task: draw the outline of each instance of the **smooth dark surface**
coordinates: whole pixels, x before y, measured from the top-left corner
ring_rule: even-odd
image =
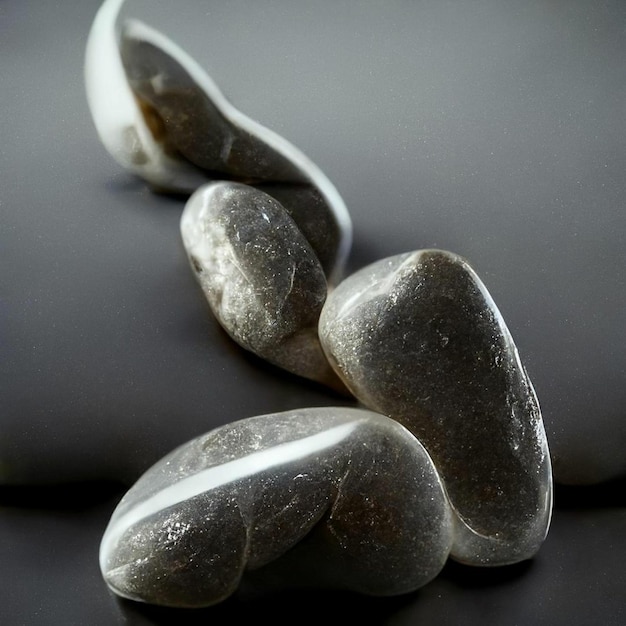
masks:
[[[365,406],[398,420],[424,444],[440,473],[457,521],[452,557],[463,563],[474,565],[509,565],[533,557],[545,538],[552,510],[552,478],[549,450],[537,400],[507,328],[480,279],[462,257],[439,249],[395,255],[375,262],[345,279],[329,296],[320,317],[319,334],[322,346],[344,383]]]
[[[128,3],[133,13],[184,46],[210,73],[238,109],[288,138],[316,162],[339,188],[356,225],[351,267],[413,249],[438,246],[466,256],[483,279],[507,321],[538,394],[559,477],[592,482],[625,473],[626,340],[625,235],[626,172],[625,119],[626,5],[622,2],[430,2],[409,3],[259,3],[257,10],[243,2]],[[30,483],[115,477],[128,483],[164,452],[213,426],[247,416],[305,406],[338,404],[338,397],[246,355],[219,330],[191,276],[177,230],[183,199],[155,195],[118,168],[99,143],[87,109],[82,76],[84,45],[98,2],[6,0],[0,3],[0,467],[4,481]],[[100,537],[121,492],[102,485],[0,488],[1,623],[6,624],[173,624],[268,618],[291,624],[295,608],[324,623],[351,620],[387,624],[622,624],[626,619],[624,559],[626,514],[623,483],[558,489],[550,536],[534,562],[506,570],[475,570],[452,565],[419,593],[391,600],[371,600],[344,594],[248,590],[217,608],[192,615],[115,602],[100,577],[96,560]]]

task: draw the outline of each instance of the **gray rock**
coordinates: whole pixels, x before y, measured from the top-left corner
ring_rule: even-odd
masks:
[[[101,140],[111,155],[124,167],[146,180],[154,190],[189,194],[207,182],[215,180],[234,180],[245,183],[270,184],[284,200],[286,195],[279,188],[286,184],[288,198],[296,195],[297,201],[288,202],[293,217],[299,223],[318,224],[314,229],[322,234],[314,238],[324,250],[319,259],[333,284],[341,277],[352,241],[352,224],[343,200],[332,183],[314,163],[287,140],[241,113],[228,101],[211,78],[187,53],[161,33],[137,20],[118,17],[125,0],[106,0],[98,11],[88,39],[85,66],[85,79],[90,110]]]
[[[452,253],[436,250],[424,250],[387,258],[362,269],[340,284],[328,298],[320,319],[320,339],[329,359],[350,390],[367,407],[399,420],[420,439],[431,455],[441,475],[457,519],[453,558],[473,565],[502,565],[526,559],[536,554],[547,533],[552,509],[552,481],[550,457],[538,402],[507,327],[485,287],[466,261]]]
[[[302,169],[286,155],[276,150],[260,137],[227,118],[220,105],[199,83],[190,67],[185,67],[174,46],[168,44],[162,35],[135,20],[128,20],[121,26],[120,53],[127,79],[154,137],[160,141],[166,154],[181,157],[214,178],[233,179],[250,182],[267,181],[298,183],[308,182],[308,177]]]
[[[437,472],[423,446],[400,424],[381,415],[357,409],[331,407],[304,409],[250,418],[222,426],[179,447],[146,472],[124,496],[112,516],[101,542],[100,561],[103,576],[114,593],[131,599],[170,606],[193,607],[213,605],[232,594],[246,570],[271,571],[275,576],[274,566],[281,563],[293,583],[339,587],[377,596],[407,593],[425,585],[437,575],[447,559],[452,539],[452,516]]]
[[[220,323],[235,341],[250,351],[291,372],[339,389],[345,389],[327,361],[319,342],[317,331],[319,316],[327,294],[327,281],[317,256],[286,210],[272,197],[257,189],[240,183],[221,182],[204,185],[189,198],[181,218],[181,234],[191,265],[214,314]]]
[[[280,202],[292,218],[315,252],[321,265],[330,281],[339,280],[336,268],[340,267],[349,250],[344,250],[344,231],[328,204],[317,188],[311,185],[295,185],[266,183],[254,185],[259,189],[267,193]]]

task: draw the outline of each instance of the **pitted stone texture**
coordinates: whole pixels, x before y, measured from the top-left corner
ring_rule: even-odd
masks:
[[[320,345],[317,334],[318,319],[327,294],[327,284],[323,270],[313,250],[285,209],[272,197],[252,187],[240,183],[223,182],[206,185],[193,194],[186,205],[181,218],[181,234],[191,265],[217,319],[234,340],[250,351],[293,373],[342,389],[342,385],[328,363]]]
[[[328,357],[348,388],[367,407],[399,420],[420,439],[431,455],[441,475],[458,520],[452,557],[472,565],[502,565],[526,559],[536,554],[548,531],[552,506],[552,479],[549,452],[538,402],[507,326],[482,282],[464,259],[447,251],[425,250],[387,258],[360,270],[340,284],[328,298],[320,319],[320,338]]]
[[[406,594],[426,584],[439,573],[448,556],[452,538],[452,515],[437,472],[426,450],[410,432],[395,421],[367,410],[328,407],[305,409],[250,418],[223,426],[178,448],[146,472],[121,500],[111,519],[101,542],[100,563],[104,578],[115,593],[135,600],[172,606],[203,607],[222,601],[237,588],[244,571],[266,567],[275,574],[279,569],[302,584],[338,587],[374,595]]]

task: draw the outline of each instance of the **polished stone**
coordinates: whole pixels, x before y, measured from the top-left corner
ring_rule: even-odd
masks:
[[[389,257],[362,269],[341,283],[328,297],[320,319],[320,339],[330,361],[351,391],[365,406],[399,420],[423,442],[439,470],[457,518],[453,557],[472,565],[503,565],[530,558],[537,552],[548,531],[552,505],[552,482],[550,457],[538,401],[508,329],[483,283],[466,261],[453,253],[437,250],[425,250]]]
[[[320,345],[317,333],[318,319],[327,294],[327,281],[317,256],[293,220],[279,202],[264,192],[241,183],[222,182],[205,185],[190,197],[181,216],[181,235],[193,270],[216,318],[235,341],[255,354],[295,374],[341,389],[343,386],[328,363]]]
[[[317,188],[311,185],[297,185],[265,183],[254,186],[270,195],[279,201],[292,218],[315,252],[330,282],[336,282],[341,279],[338,272],[343,271],[344,245],[344,230],[327,203]]]
[[[322,251],[320,258],[331,282],[337,282],[342,274],[352,241],[352,224],[343,200],[332,183],[314,163],[287,140],[241,113],[225,97],[211,78],[187,53],[161,33],[134,19],[119,19],[123,0],[106,0],[96,16],[88,40],[85,67],[85,79],[90,110],[100,138],[109,152],[122,166],[145,179],[157,191],[191,193],[209,180],[234,180],[246,183],[268,184],[268,194],[275,188],[281,202],[286,199],[293,217],[298,223],[317,224],[313,238]]]
[[[227,117],[218,103],[223,98],[213,89],[203,89],[198,71],[179,54],[175,46],[161,34],[134,20],[126,20],[121,30],[120,54],[129,85],[136,98],[153,135],[161,144],[166,154],[181,157],[214,178],[243,180],[249,182],[267,181],[305,184],[309,179],[301,167],[286,154],[275,149],[259,135],[251,133],[245,126]]]
[[[122,166],[156,187],[175,190],[192,190],[205,181],[205,176],[198,168],[164,149],[162,136],[157,132],[153,119],[145,114],[144,109],[129,86],[119,51],[121,12],[125,0],[105,0],[96,14],[88,36],[85,55],[84,76],[88,104],[99,138],[111,156]]]
[[[139,601],[172,606],[195,607],[212,605],[233,594],[246,570],[256,570],[262,578],[265,566],[275,575],[279,564],[292,583],[295,577],[307,585],[339,587],[370,595],[395,595],[411,592],[427,584],[438,574],[447,559],[452,539],[452,516],[437,472],[423,446],[401,424],[375,413],[361,409],[326,407],[297,410],[249,418],[222,426],[179,447],[146,472],[124,496],[112,516],[101,542],[100,565],[105,580],[116,594]]]

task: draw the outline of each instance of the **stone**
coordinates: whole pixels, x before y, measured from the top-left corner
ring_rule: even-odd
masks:
[[[203,184],[215,180],[233,180],[246,183],[269,184],[268,193],[275,187],[284,200],[285,193],[279,188],[285,184],[290,198],[297,191],[298,201],[289,203],[295,221],[321,224],[322,232],[317,241],[323,244],[326,253],[320,256],[330,281],[337,282],[342,273],[351,245],[352,224],[343,200],[332,183],[314,163],[287,140],[241,113],[225,97],[215,83],[190,56],[161,33],[136,20],[118,18],[124,0],[106,0],[96,16],[88,40],[85,64],[85,79],[89,106],[100,138],[111,155],[124,167],[146,180],[155,190],[190,194]],[[295,215],[300,211],[307,211],[300,221]]]
[[[552,480],[550,456],[538,401],[507,326],[486,288],[465,259],[444,250],[421,250],[385,258],[352,274],[329,295],[320,318],[320,339],[328,358],[349,389],[367,407],[398,420],[416,435],[428,450],[442,478],[457,521],[451,557],[470,565],[505,565],[533,557],[548,533],[552,507]]]
[[[245,184],[225,181],[206,184],[189,197],[181,218],[181,235],[191,266],[217,320],[236,342],[253,353],[295,374],[344,390],[343,385],[328,363],[319,342],[317,331],[319,316],[327,294],[327,280],[317,256],[293,220],[279,202],[264,192]]]
[[[88,37],[85,54],[84,75],[87,99],[92,118],[101,141],[109,153],[121,166],[139,176],[157,188],[177,190],[192,190],[207,180],[204,174],[192,164],[164,150],[163,139],[156,130],[153,120],[145,111],[129,86],[119,51],[120,20],[119,15],[125,0],[105,0],[96,15]]]
[[[367,410],[323,406],[248,418],[222,426],[177,448],[140,477],[118,504],[102,537],[100,552],[101,572],[109,587],[118,595],[138,601],[178,607],[198,607],[216,604],[235,592],[245,572],[255,570],[258,577],[281,563],[290,583],[342,588],[365,594],[383,596],[409,593],[431,582],[446,562],[452,539],[452,517],[437,470],[420,442],[397,422]]]
[[[344,231],[317,188],[310,185],[297,185],[264,183],[255,186],[279,201],[292,218],[315,252],[326,275],[331,284],[339,281],[342,277],[344,259],[348,257],[349,250],[343,234]]]

